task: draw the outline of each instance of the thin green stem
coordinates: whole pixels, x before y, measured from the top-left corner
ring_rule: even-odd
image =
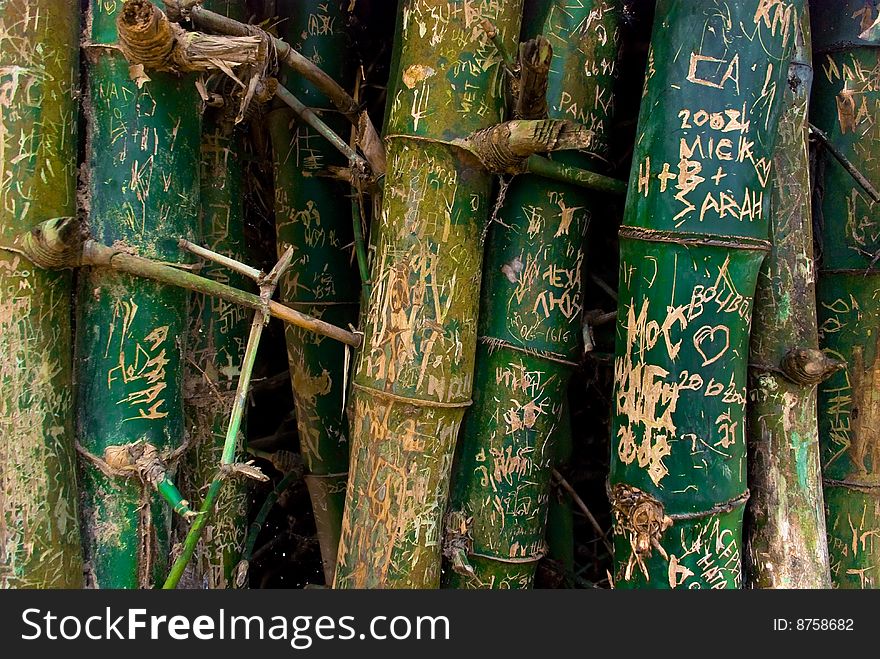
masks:
[[[356,257],[363,288],[362,299],[368,301],[370,297],[371,288],[369,277],[369,268],[362,221],[362,194],[359,188],[353,187],[355,195],[352,201],[352,211],[353,237]]]
[[[221,458],[220,469],[210,485],[200,508],[199,515],[192,525],[184,541],[183,550],[174,563],[164,584],[162,589],[175,589],[189,561],[194,553],[204,527],[209,520],[217,497],[227,473],[223,468],[234,464],[236,448],[259,344],[268,316],[266,307],[255,312],[242,364]],[[261,284],[261,298],[266,302],[273,295],[279,279],[290,264],[293,254],[293,248],[289,248]]]
[[[172,508],[177,513],[186,518],[197,514],[189,508],[189,503],[185,500],[177,487],[170,479],[166,478],[158,484],[157,490],[160,495]]]
[[[489,19],[483,19],[481,23],[481,27],[490,39],[497,50],[510,74],[514,74],[518,68],[516,61],[506,47],[500,37],[496,27]]]
[[[876,202],[880,202],[880,194],[867,178],[831,141],[827,134],[822,130],[810,122],[809,129],[853,178],[870,196]]]
[[[575,185],[589,189],[619,195],[625,194],[627,187],[625,182],[576,167],[568,165],[537,155],[532,155],[526,161],[526,170],[531,173],[555,180]]]
[[[247,561],[251,560],[258,535],[267,518],[269,513],[282,493],[296,480],[302,475],[299,471],[294,471],[285,475],[268,495],[249,528],[242,556],[242,560]]]
[[[574,489],[555,467],[552,472],[554,478],[558,484],[569,496],[588,520],[608,551],[609,555],[613,555],[613,547],[608,539],[605,532],[592,513]]]

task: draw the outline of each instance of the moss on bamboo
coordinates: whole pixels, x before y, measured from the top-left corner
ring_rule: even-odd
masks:
[[[76,206],[77,109],[79,6],[63,0],[7,0],[0,9],[0,87],[4,91],[0,111],[0,582],[0,588],[71,588],[81,586],[83,564],[80,546],[73,425],[70,303],[71,273],[42,271],[17,252],[8,250],[17,235],[49,217],[74,214]]]

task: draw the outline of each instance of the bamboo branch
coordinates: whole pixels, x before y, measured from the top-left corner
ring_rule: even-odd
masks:
[[[363,290],[362,298],[367,301],[370,297],[371,285],[369,275],[369,268],[365,241],[362,222],[362,193],[360,189],[356,187],[355,192],[355,198],[352,199],[352,215],[353,237],[356,257]]]
[[[265,35],[274,46],[278,59],[283,62],[295,72],[309,80],[356,127],[360,121],[370,122],[369,118],[360,112],[356,102],[338,83],[312,62],[285,42],[256,27],[242,23],[198,6],[193,0],[170,0],[165,3],[170,19],[178,21],[188,17],[197,28],[217,33],[235,36]],[[383,174],[385,161],[384,147],[380,140],[369,140],[360,145],[373,171],[377,176]],[[369,132],[376,133],[374,126]]]
[[[258,282],[266,275],[260,270],[247,265],[232,258],[192,243],[184,238],[179,241],[179,247],[203,259],[214,262],[251,279]]]
[[[880,194],[871,183],[856,167],[830,140],[827,134],[821,129],[810,123],[809,129],[853,178],[869,195],[876,202],[880,202]]]
[[[582,125],[572,121],[543,119],[545,120],[516,120],[500,123],[472,134],[463,139],[455,140],[455,144],[470,151],[490,172],[514,174],[522,173],[524,164],[529,157],[536,153],[562,150],[587,148],[592,140],[593,133]]]
[[[525,161],[525,170],[530,173],[542,176],[551,179],[590,189],[618,195],[626,194],[627,185],[625,182],[576,167],[572,166],[537,155],[532,155]]]
[[[602,541],[611,556],[613,556],[613,547],[600,525],[589,509],[574,489],[562,475],[559,471],[553,468],[553,476],[559,485],[564,489],[588,520]]]
[[[162,589],[175,589],[187,565],[194,553],[203,529],[209,520],[223,482],[228,475],[235,462],[235,454],[257,352],[263,330],[269,318],[267,305],[255,312],[246,348],[242,362],[241,370],[226,435],[218,473],[210,484],[198,516],[193,523],[184,541],[183,549],[180,555],[175,561],[164,584]],[[284,254],[260,285],[260,297],[266,304],[273,294],[280,278],[291,263],[293,256],[292,246]]]
[[[307,107],[288,90],[283,86],[279,84],[276,90],[276,96],[293,110],[298,117],[324,137],[341,153],[349,160],[351,168],[365,178],[369,175],[370,169],[368,163],[309,108]]]
[[[470,151],[491,172],[501,174],[513,174],[530,173],[593,190],[616,194],[624,194],[627,186],[625,182],[546,158],[535,154],[540,153],[589,148],[594,134],[582,125],[572,121],[547,119],[537,120],[532,119],[503,122],[475,133],[463,139],[455,140],[455,144]]]
[[[481,27],[492,42],[502,59],[506,68],[511,75],[515,75],[517,70],[517,63],[505,46],[501,38],[495,25],[489,20],[484,18],[481,22]]]
[[[294,482],[303,476],[301,472],[291,471],[284,476],[275,487],[267,496],[264,502],[250,526],[242,555],[241,561],[246,564],[252,559],[254,547],[260,531],[267,518],[269,513],[283,492]]]
[[[133,65],[142,65],[145,69],[178,73],[221,69],[226,72],[237,66],[249,64],[258,64],[266,60],[266,49],[260,35],[218,36],[186,31],[176,24],[170,22],[164,12],[147,0],[126,0],[116,20],[119,46],[124,56]]]
[[[261,310],[266,306],[270,315],[291,324],[355,347],[360,346],[360,339],[358,335],[305,314],[272,300],[264,301],[260,296],[142,257],[129,253],[121,246],[110,247],[89,239],[83,241],[79,225],[75,218],[57,218],[40,223],[30,232],[26,233],[21,241],[22,252],[38,266],[47,269],[59,269],[83,266],[105,267],[220,298],[256,310]]]

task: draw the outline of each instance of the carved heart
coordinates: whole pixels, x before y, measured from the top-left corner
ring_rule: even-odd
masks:
[[[693,340],[695,348],[703,358],[703,366],[708,365],[716,361],[725,354],[729,346],[729,331],[728,327],[721,325],[713,327],[704,324],[694,335]]]

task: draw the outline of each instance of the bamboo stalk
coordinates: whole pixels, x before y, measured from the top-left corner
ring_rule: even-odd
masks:
[[[471,400],[482,249],[480,236],[489,215],[491,178],[474,156],[456,142],[497,123],[502,119],[501,78],[503,68],[500,58],[479,24],[482,17],[492,20],[503,43],[512,45],[519,31],[521,1],[509,0],[484,5],[483,17],[456,4],[447,6],[434,0],[403,0],[398,13],[385,133],[388,161],[381,212],[374,218],[371,237],[375,250],[371,267],[371,296],[363,317],[365,341],[357,362],[351,402],[352,459],[334,587],[427,588],[439,586],[441,522],[448,492],[452,455],[462,415]]]
[[[450,587],[531,588],[539,559],[546,553],[545,536],[557,435],[572,369],[581,355],[582,278],[585,236],[590,217],[603,201],[583,189],[527,174],[515,177],[504,194],[504,202],[489,229],[483,283],[474,384],[474,404],[465,414],[454,474],[445,552],[453,562],[444,582]],[[621,6],[606,2],[584,2],[576,6],[563,0],[545,3],[535,23],[524,27],[524,37],[543,32],[553,49],[546,86],[550,120],[571,119],[570,107],[584,107],[577,120],[592,127],[589,144],[604,153],[617,49],[616,37]],[[598,162],[576,152],[563,151],[554,155],[563,163],[597,169]],[[583,73],[598,62],[606,62],[605,70],[586,77]],[[608,104],[590,104],[597,97],[609,98]]]
[[[779,114],[801,2],[771,4],[760,0],[743,0],[718,11],[714,4],[690,0],[661,0],[657,6],[623,225],[620,231],[621,255],[611,441],[610,495],[615,529],[615,586],[619,588],[731,588],[741,586],[742,516],[747,497],[745,419],[749,327],[754,289],[769,235],[770,178]]]
[[[796,382],[785,371],[786,357],[793,348],[806,348],[818,352],[813,261],[813,245],[809,171],[807,114],[812,75],[809,20],[805,9],[798,25],[795,53],[790,64],[775,154],[770,224],[772,247],[761,269],[755,295],[750,352],[748,424],[750,500],[746,511],[747,549],[744,560],[748,586],[758,588],[828,588],[830,582],[819,456],[815,382]]]
[[[880,270],[878,266],[880,206],[842,164],[821,147],[818,153],[815,208],[821,228],[822,257],[817,286],[820,346],[830,355],[844,362],[847,367],[818,386],[819,429],[832,582],[839,588],[880,588],[880,544],[874,540],[880,531],[880,409],[880,355],[877,329],[880,324]],[[880,164],[877,157],[880,142],[880,90],[877,85],[877,72],[880,68],[880,37],[865,31],[878,17],[877,3],[849,0],[829,5],[814,3],[812,16],[816,67],[811,112],[812,122],[827,134],[829,140],[864,176],[874,189],[880,186]]]
[[[7,0],[0,8],[0,86],[4,91],[0,110],[0,584],[0,588],[74,588],[82,586],[83,559],[80,544],[72,396],[70,273],[43,272],[10,248],[16,235],[48,217],[74,214],[76,209],[77,108],[79,9],[74,3],[57,0]]]
[[[247,310],[221,299],[193,293],[190,302],[191,307],[184,388],[184,413],[191,446],[181,468],[181,485],[190,501],[198,501],[202,487],[214,478],[220,460],[228,421],[248,335]],[[206,277],[243,289],[251,282],[260,282],[265,273],[245,264],[247,252],[245,241],[243,135],[234,129],[234,113],[228,96],[221,108],[205,108],[201,141],[200,235],[211,250],[182,240],[180,247],[209,263],[202,271]],[[249,500],[247,484],[242,478],[229,482],[219,493],[216,505],[217,511],[196,551],[183,583],[193,587],[214,589],[235,587],[238,576],[236,569],[245,541]],[[239,0],[212,0],[210,7],[242,18],[246,6]],[[217,92],[226,91],[225,79],[221,79]],[[187,525],[180,524],[177,531],[185,535]]]
[[[123,15],[122,4],[92,2],[89,10],[88,87],[85,114],[88,131],[86,207],[91,234],[104,243],[124,242],[148,259],[169,260],[176,258],[179,237],[191,238],[197,227],[199,190],[198,181],[200,112],[194,77],[155,72],[140,86],[130,78],[129,64],[117,49],[117,22]],[[167,459],[183,439],[182,390],[182,354],[187,322],[187,292],[103,268],[80,271],[77,332],[79,442],[88,453],[97,457],[143,442]],[[149,587],[164,571],[169,548],[169,511],[143,482],[108,477],[89,466],[84,473],[84,530],[86,551],[94,586],[122,588]]]
[[[280,299],[294,308],[344,326],[356,324],[362,284],[352,259],[353,225],[350,183],[315,175],[327,167],[354,165],[353,173],[364,172],[363,161],[338,135],[348,128],[344,118],[332,110],[323,110],[324,121],[315,122],[316,114],[297,101],[293,112],[283,107],[268,114],[268,124],[274,152],[275,204],[278,250],[294,245],[297,257],[281,286]],[[349,458],[348,421],[343,407],[346,394],[346,351],[340,346],[290,326],[285,333],[301,451],[305,462],[306,482],[313,507],[326,584],[332,583],[340,532]],[[278,5],[282,36],[303,52],[314,53],[321,61],[322,69],[347,86],[353,85],[354,68],[345,28],[347,15],[344,3],[319,0],[282,0]],[[294,94],[314,108],[328,105],[325,89],[302,77],[286,74],[277,97],[289,105]],[[326,27],[316,31],[308,28],[316,20]],[[286,86],[294,93],[285,96]]]

